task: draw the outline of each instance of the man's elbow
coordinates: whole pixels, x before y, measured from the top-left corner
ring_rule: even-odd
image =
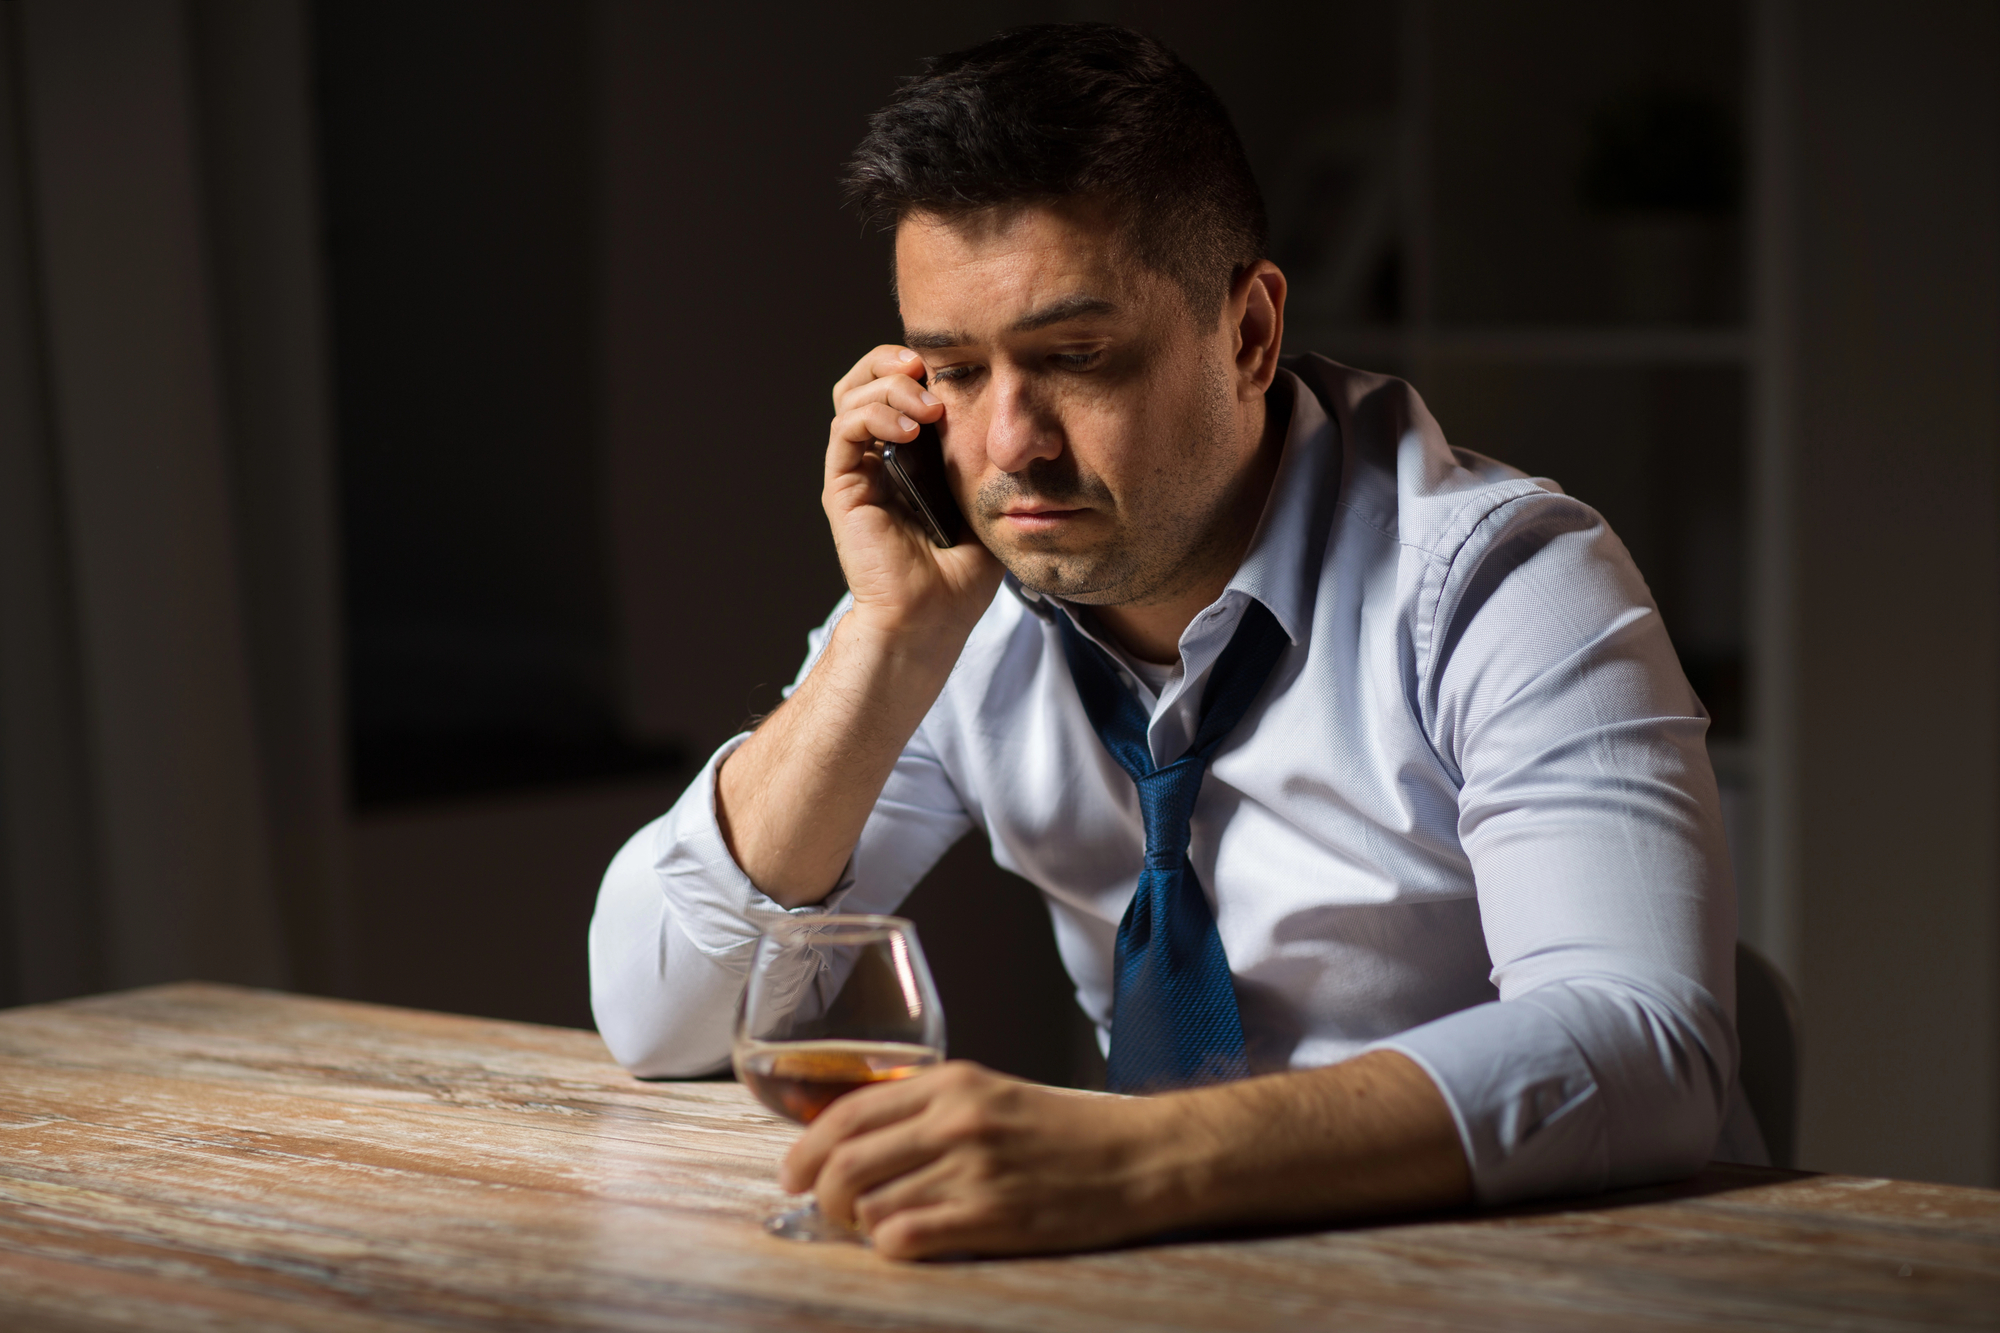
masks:
[[[1722,1131],[1735,1065],[1735,1038],[1726,1013],[1703,994],[1672,995],[1670,990],[1626,982],[1621,984],[1569,983],[1541,989],[1517,1001],[1555,1019],[1573,1043],[1577,1060],[1559,1087],[1527,1087],[1511,1121],[1515,1133],[1498,1135],[1499,1148],[1479,1192],[1490,1201],[1637,1187],[1692,1176],[1710,1160]]]
[[[679,1027],[668,1021],[649,1023],[599,1003],[594,996],[593,1005],[599,1034],[613,1058],[636,1077],[654,1079],[693,1078],[713,1074],[728,1066],[730,1059],[729,1041]]]
[[[588,940],[592,1011],[597,1030],[613,1058],[636,1076],[644,1078],[684,1078],[709,1075],[729,1065],[732,1017],[741,978],[691,945],[665,920],[650,921],[641,932],[601,911],[591,924]]]
[[[695,1077],[712,1073],[728,1065],[733,1012],[742,976],[695,947],[672,921],[653,868],[653,825],[628,840],[607,869],[586,938],[592,1009],[597,1030],[614,1059],[637,1076],[649,1078]]]
[[[1611,1179],[1606,1183],[1613,1188],[1633,1187],[1686,1178],[1699,1172],[1713,1157],[1724,1126],[1735,1068],[1734,1034],[1708,1014],[1709,1021],[1661,1025],[1671,1036],[1654,1050],[1655,1060],[1633,1061],[1646,1075],[1634,1077],[1631,1068],[1608,1101]]]
[[[1633,1117],[1639,1122],[1615,1137],[1625,1140],[1612,1152],[1610,1188],[1629,1188],[1688,1178],[1696,1174],[1712,1159],[1723,1125],[1726,1088],[1714,1089],[1698,1084],[1680,1088],[1670,1104]]]

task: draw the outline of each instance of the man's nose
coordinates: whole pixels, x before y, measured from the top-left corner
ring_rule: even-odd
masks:
[[[986,449],[990,462],[999,470],[1008,473],[1022,472],[1036,459],[1054,459],[1064,451],[1064,435],[1052,413],[1020,382],[999,379],[992,385],[991,412],[988,423]]]

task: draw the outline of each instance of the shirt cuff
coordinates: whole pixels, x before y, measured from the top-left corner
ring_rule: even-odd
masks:
[[[1594,1192],[1604,1188],[1610,1171],[1603,1102],[1595,1079],[1577,1043],[1555,1017],[1531,1002],[1521,1000],[1477,1005],[1373,1044],[1368,1049],[1396,1050],[1419,1065],[1431,1077],[1451,1110],[1472,1175],[1475,1197],[1483,1205],[1495,1205],[1555,1194]]]
[[[671,916],[689,941],[706,956],[736,966],[745,966],[763,928],[774,920],[836,913],[855,883],[851,856],[832,892],[819,903],[788,909],[758,889],[736,863],[722,836],[715,810],[715,780],[721,763],[750,736],[743,732],[722,745],[658,827],[655,865]]]

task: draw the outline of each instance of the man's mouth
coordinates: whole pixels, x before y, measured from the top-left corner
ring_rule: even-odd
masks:
[[[1049,541],[1061,544],[1101,530],[1118,510],[1113,496],[1099,480],[1079,474],[1072,458],[1056,460],[1037,459],[1025,475],[1008,474],[989,478],[974,499],[978,525],[1004,542],[1022,541],[1042,549]]]
[[[1082,508],[1067,508],[1050,505],[1014,505],[1002,511],[1000,517],[1024,531],[1046,531],[1056,528],[1089,512]]]

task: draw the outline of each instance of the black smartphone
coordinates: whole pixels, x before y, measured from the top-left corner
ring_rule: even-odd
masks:
[[[934,545],[942,549],[956,546],[964,521],[947,483],[940,438],[934,425],[923,424],[915,439],[906,444],[884,443],[882,458],[899,496]]]

